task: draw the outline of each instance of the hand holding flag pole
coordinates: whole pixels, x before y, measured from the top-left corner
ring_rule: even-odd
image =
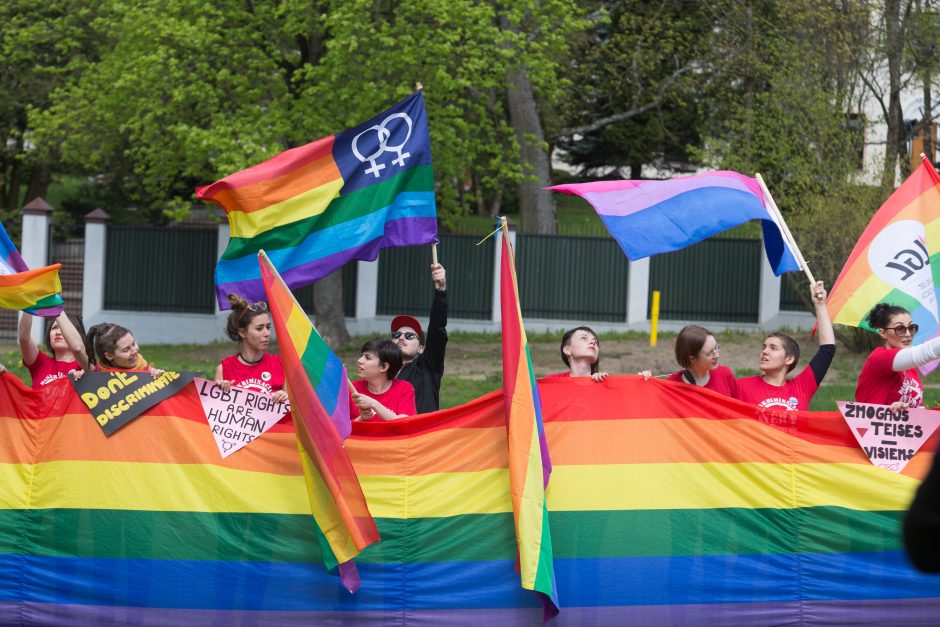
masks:
[[[780,230],[787,244],[790,248],[800,266],[808,278],[810,285],[815,285],[816,281],[803,256],[777,205],[760,173],[756,173],[755,177],[759,184],[768,202],[769,213],[776,223]],[[820,298],[818,293],[815,298]]]

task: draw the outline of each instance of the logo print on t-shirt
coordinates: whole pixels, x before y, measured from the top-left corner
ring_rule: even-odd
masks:
[[[757,406],[764,408],[781,408],[787,410],[797,410],[798,406],[798,399],[791,396],[788,400],[781,397],[773,397],[767,398],[761,401]]]
[[[267,371],[262,371],[261,376],[262,380],[267,381],[271,380],[271,373]]]
[[[923,390],[917,380],[906,376],[905,377],[899,389],[900,401],[905,402],[908,406],[913,408],[923,406]]]

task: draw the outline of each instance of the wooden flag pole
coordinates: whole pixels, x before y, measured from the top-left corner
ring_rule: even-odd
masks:
[[[812,273],[809,269],[802,254],[768,188],[761,175],[757,172],[756,179],[769,202],[769,209],[772,217],[780,230],[785,241],[793,252],[799,265],[806,275],[811,285],[815,285],[816,281]]]
[[[431,244],[431,248],[432,264],[434,265],[438,265],[437,244],[438,243],[433,243]]]

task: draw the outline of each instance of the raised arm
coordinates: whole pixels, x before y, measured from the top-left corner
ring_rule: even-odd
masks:
[[[28,366],[34,363],[38,356],[39,351],[38,347],[31,337],[33,315],[24,312],[20,317],[18,325],[18,341],[23,359],[24,365]]]
[[[814,305],[817,322],[817,336],[819,345],[835,344],[835,339],[833,327],[826,303],[827,292],[822,281],[817,281],[815,285],[811,285],[811,298]]]
[[[83,339],[73,324],[64,311],[55,319],[57,323],[65,341],[73,355],[74,359],[78,363],[82,370],[89,370],[89,361]]]

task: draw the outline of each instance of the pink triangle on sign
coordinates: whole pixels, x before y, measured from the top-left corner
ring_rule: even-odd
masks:
[[[858,427],[857,429],[859,436],[860,437],[864,438],[865,434],[869,429],[870,428],[866,428]]]

